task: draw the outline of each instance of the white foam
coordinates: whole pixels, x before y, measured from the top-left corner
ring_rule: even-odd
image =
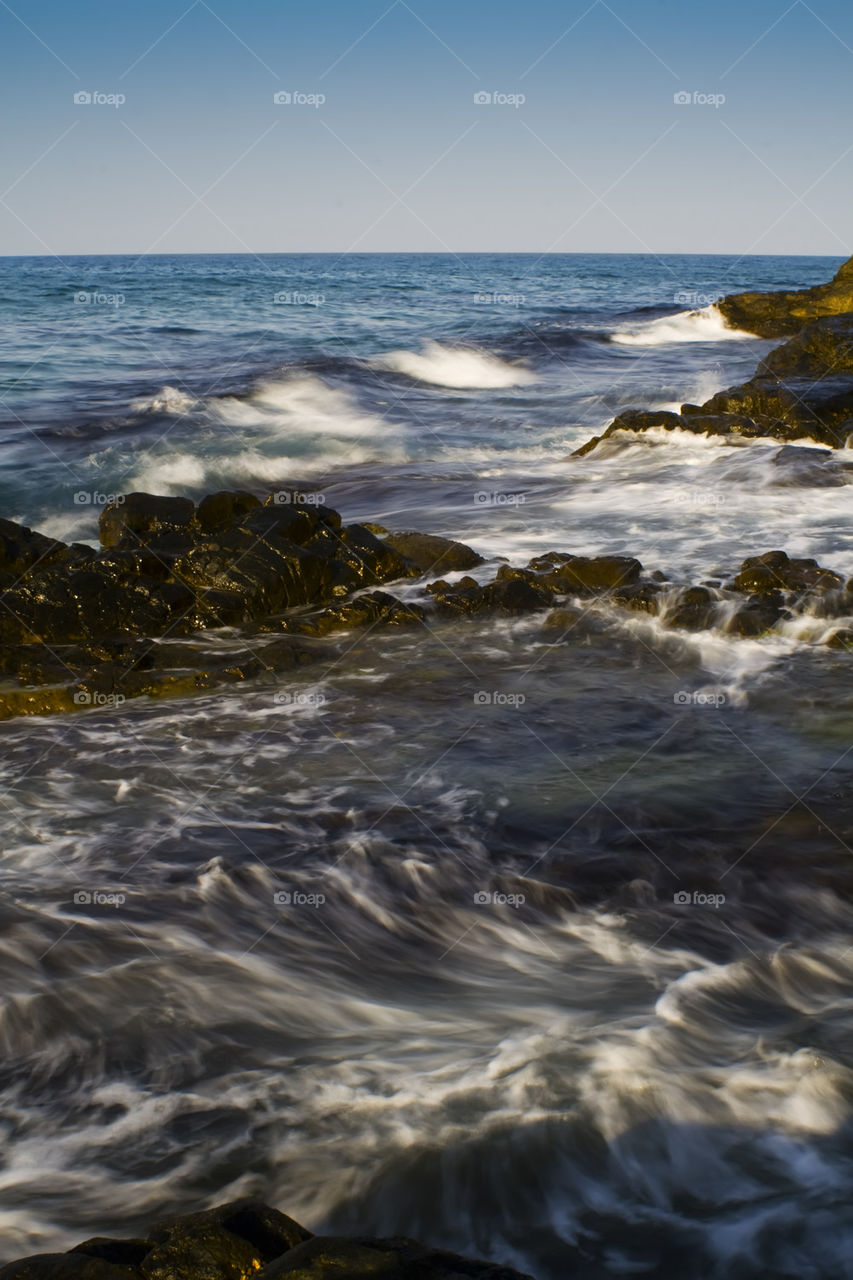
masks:
[[[148,398],[140,398],[132,401],[130,407],[134,413],[166,413],[180,415],[190,412],[199,402],[196,398],[174,387],[167,385],[154,395]]]
[[[470,348],[450,348],[433,341],[427,341],[421,353],[404,350],[393,351],[373,361],[374,366],[405,374],[419,381],[450,388],[469,389],[496,389],[530,384],[535,380],[534,375],[522,365],[503,361],[491,354]]]
[[[711,305],[701,309],[683,312],[651,321],[639,322],[612,334],[611,341],[620,345],[645,347],[690,342],[707,342],[755,339],[755,335],[728,327],[722,314],[715,305]]]

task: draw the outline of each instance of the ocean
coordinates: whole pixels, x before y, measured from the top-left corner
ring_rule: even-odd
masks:
[[[686,1280],[842,1277],[853,1254],[853,785],[849,655],[826,647],[827,619],[804,615],[757,639],[667,630],[655,618],[599,605],[563,639],[535,617],[467,620],[418,629],[353,631],[334,662],[188,699],[94,708],[75,716],[10,720],[0,726],[4,833],[0,884],[0,1262],[104,1234],[132,1235],[158,1216],[254,1193],[316,1230],[402,1235],[515,1266],[541,1280],[631,1275]],[[821,485],[777,465],[778,440],[730,441],[661,431],[578,458],[572,452],[627,407],[677,408],[747,379],[774,344],[725,329],[713,300],[742,289],[800,288],[830,279],[840,258],[614,255],[322,255],[0,258],[3,391],[0,397],[0,514],[58,538],[96,543],[98,514],[110,496],[135,490],[197,497],[227,487],[264,494],[289,484],[354,520],[457,537],[488,558],[520,565],[548,550],[633,556],[677,582],[728,578],[746,556],[779,548],[853,574],[849,484]]]

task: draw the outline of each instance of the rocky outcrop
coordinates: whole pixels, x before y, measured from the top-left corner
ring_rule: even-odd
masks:
[[[716,304],[729,326],[767,338],[785,337],[794,334],[808,322],[821,317],[853,312],[853,257],[838,270],[832,281],[816,287],[794,291],[762,292],[747,292],[727,296]]]
[[[657,428],[717,436],[768,437],[783,441],[812,440],[835,449],[842,448],[853,433],[853,313],[812,321],[793,339],[770,353],[759,365],[753,378],[741,385],[719,393],[701,405],[683,405],[680,413],[650,410],[622,412],[599,437],[594,437],[573,454],[585,457],[604,440]]]
[[[166,1220],[151,1227],[144,1238],[128,1239],[93,1238],[62,1254],[40,1254],[0,1268],[0,1280],[251,1280],[365,1280],[375,1277],[385,1280],[532,1280],[509,1268],[424,1247],[408,1239],[345,1238],[314,1235],[292,1219],[257,1200],[245,1199],[202,1212]]]

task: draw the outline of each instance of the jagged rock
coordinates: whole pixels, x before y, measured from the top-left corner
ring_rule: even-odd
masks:
[[[733,580],[732,587],[738,591],[746,591],[760,595],[772,595],[779,591],[799,593],[807,591],[821,592],[840,589],[843,585],[843,579],[833,571],[821,568],[814,559],[790,559],[784,551],[777,550],[744,559],[740,571]]]
[[[459,570],[464,571],[485,563],[483,557],[463,543],[436,535],[413,532],[388,534],[383,540],[424,573],[440,572],[445,573]]]
[[[747,292],[727,296],[717,303],[717,307],[732,328],[744,330],[765,338],[783,337],[797,332],[807,322],[822,316],[829,316],[853,311],[853,257],[841,266],[832,281],[822,285],[797,291]]]
[[[101,545],[106,548],[122,545],[132,547],[149,543],[160,535],[187,534],[195,523],[195,505],[190,499],[157,496],[144,493],[134,492],[124,496],[122,500],[110,503],[101,512],[99,525]]]
[[[369,1277],[382,1277],[386,1280],[532,1280],[511,1269],[487,1262],[479,1262],[423,1246],[404,1238],[391,1239],[316,1237],[293,1220],[256,1200],[242,1200],[207,1211],[165,1220],[152,1227],[146,1238],[127,1241],[93,1238],[65,1254],[43,1254],[0,1268],[0,1280],[250,1280],[251,1276],[261,1280],[365,1280]]]
[[[284,620],[287,631],[301,635],[324,636],[334,631],[363,626],[401,626],[422,625],[425,619],[425,610],[418,605],[404,603],[388,593],[377,591],[360,595],[353,599],[325,609],[313,618]],[[280,619],[278,626],[283,625]]]
[[[204,498],[199,504],[196,515],[199,528],[206,534],[221,532],[240,523],[247,514],[261,505],[260,499],[248,492],[220,491]]]
[[[0,519],[0,587],[10,585],[27,572],[38,566],[43,568],[68,559],[72,551],[67,545],[5,519]]]
[[[443,580],[432,583],[426,588],[442,616],[471,616],[479,614],[499,613],[514,616],[532,612],[549,607],[553,602],[553,593],[535,580],[535,575],[525,576],[516,571],[505,572],[508,566],[502,566],[494,582],[481,586],[473,578],[465,577],[452,585]]]

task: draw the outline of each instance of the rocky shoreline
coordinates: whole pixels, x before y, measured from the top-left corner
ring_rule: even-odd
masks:
[[[164,1220],[151,1226],[144,1238],[122,1239],[94,1237],[66,1252],[35,1255],[0,1268],[0,1280],[202,1280],[285,1280],[356,1280],[381,1277],[385,1280],[532,1280],[514,1270],[422,1246],[408,1239],[349,1238],[315,1235],[284,1214],[254,1199],[243,1199],[205,1211]]]

